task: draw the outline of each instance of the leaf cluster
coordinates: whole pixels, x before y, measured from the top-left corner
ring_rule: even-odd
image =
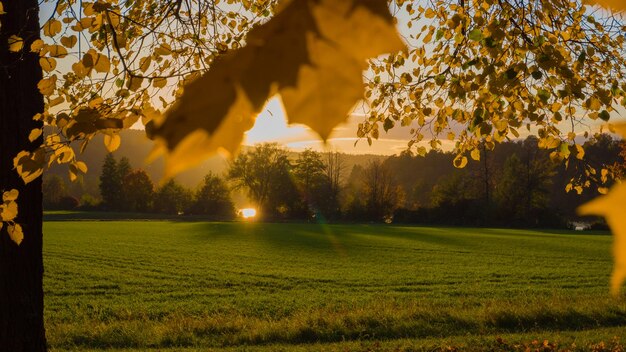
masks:
[[[379,138],[381,127],[386,131],[397,125],[406,126],[411,129],[412,139],[407,146],[423,156],[429,148],[440,149],[444,140],[454,140],[455,166],[464,168],[469,158],[480,159],[479,146],[484,142],[491,150],[498,142],[518,138],[523,134],[536,134],[539,139],[539,147],[551,151],[551,159],[567,163],[572,159],[584,159],[584,154],[577,136],[592,137],[590,121],[607,121],[616,114],[615,104],[626,105],[626,57],[624,32],[626,26],[621,17],[588,6],[579,1],[548,0],[536,2],[503,0],[437,1],[419,5],[407,1],[399,0],[394,2],[398,10],[409,15],[407,26],[413,29],[408,39],[410,51],[386,56],[371,63],[366,95],[371,107],[364,121],[359,126],[358,135],[370,141]]]
[[[6,224],[8,236],[18,245],[21,244],[24,237],[21,225],[15,222],[15,220],[18,214],[18,205],[16,201],[19,195],[18,190],[12,188],[11,190],[2,192],[2,204],[0,204],[0,231]]]
[[[145,124],[161,115],[158,109],[165,109],[183,92],[183,86],[207,70],[214,60],[229,50],[243,46],[244,36],[252,27],[272,14],[275,1],[260,0],[254,1],[215,1],[201,0],[164,2],[155,0],[128,1],[108,0],[83,1],[67,0],[43,0],[40,7],[51,16],[42,20],[41,38],[26,38],[27,33],[10,33],[10,47],[16,61],[27,55],[36,55],[45,75],[37,87],[45,99],[45,111],[32,118],[45,122],[47,137],[39,149],[30,153],[21,153],[14,159],[18,171],[27,184],[53,163],[68,164],[71,179],[75,178],[86,171],[86,165],[78,161],[69,148],[71,141],[82,141],[82,151],[96,134],[105,134],[105,145],[109,151],[114,151],[120,145],[119,131],[140,122]],[[43,130],[32,130],[30,140],[39,144]]]

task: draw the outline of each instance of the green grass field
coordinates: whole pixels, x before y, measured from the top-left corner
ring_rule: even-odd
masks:
[[[317,350],[342,351],[419,351],[456,346],[470,350],[524,350],[524,346],[512,346],[545,339],[586,351],[592,343],[605,341],[609,347],[614,337],[626,339],[626,300],[609,297],[608,283],[612,262],[610,255],[611,237],[606,233],[589,234],[546,231],[346,225],[172,222],[158,221],[54,221],[45,223],[45,282],[47,335],[53,350],[152,349],[299,351]],[[502,336],[508,344],[495,341]]]

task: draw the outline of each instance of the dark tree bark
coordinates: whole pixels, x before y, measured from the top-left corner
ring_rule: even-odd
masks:
[[[31,129],[41,127],[41,123],[32,120],[33,116],[43,111],[44,105],[43,98],[36,86],[42,76],[37,54],[30,52],[30,44],[39,37],[38,0],[3,0],[5,14],[0,16],[1,27],[0,32],[0,191],[14,189],[19,190],[17,222],[23,227],[24,239],[19,247],[10,239],[4,226],[0,233],[0,351],[22,352],[45,351],[46,345],[43,315],[42,204],[42,184],[40,178],[26,185],[16,173],[13,166],[13,158],[20,150],[32,150],[42,142],[41,138],[30,144],[28,137]],[[12,35],[17,35],[25,40],[24,49],[17,53],[8,52],[8,38]]]

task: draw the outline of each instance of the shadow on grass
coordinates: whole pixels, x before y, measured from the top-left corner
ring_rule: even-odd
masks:
[[[446,229],[401,227],[385,225],[371,225],[367,224],[359,225],[335,225],[308,223],[265,223],[257,222],[243,223],[197,223],[193,225],[190,237],[199,241],[217,241],[225,239],[235,239],[239,241],[247,241],[251,244],[263,244],[281,251],[297,250],[301,252],[333,252],[341,255],[354,254],[392,248],[415,250],[427,250],[440,249],[450,247],[455,251],[466,249],[472,242],[472,238],[452,233]]]

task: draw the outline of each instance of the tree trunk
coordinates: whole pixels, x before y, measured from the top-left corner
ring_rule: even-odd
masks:
[[[14,189],[19,190],[17,223],[21,224],[24,234],[24,239],[19,247],[10,239],[4,226],[0,233],[0,350],[16,352],[29,351],[46,351],[46,344],[43,317],[42,200],[42,183],[40,178],[26,185],[13,169],[13,158],[20,150],[32,150],[43,141],[40,138],[31,144],[28,138],[31,129],[41,127],[41,123],[32,120],[32,116],[43,111],[43,98],[36,85],[43,76],[38,60],[38,54],[30,52],[30,44],[39,37],[38,0],[3,0],[5,14],[0,17],[0,191]],[[16,35],[24,39],[24,49],[17,53],[8,52],[8,38],[12,35]]]

